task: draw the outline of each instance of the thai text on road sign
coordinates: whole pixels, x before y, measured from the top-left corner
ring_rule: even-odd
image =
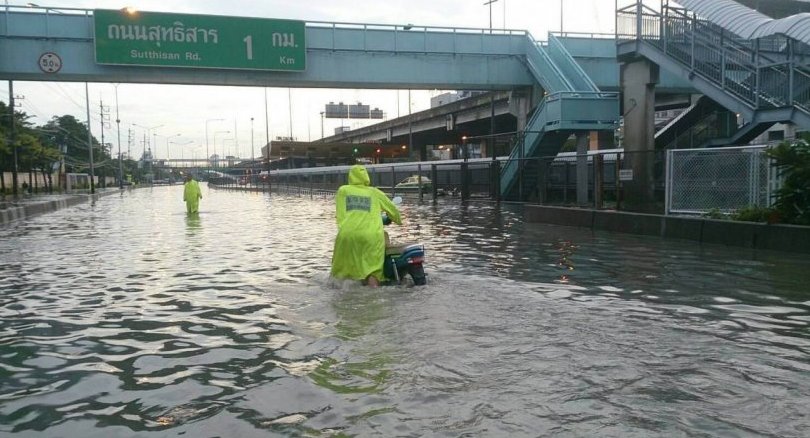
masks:
[[[239,69],[302,71],[306,68],[305,24],[301,21],[254,18],[146,12],[131,13],[115,10],[94,10],[96,62],[100,64]]]

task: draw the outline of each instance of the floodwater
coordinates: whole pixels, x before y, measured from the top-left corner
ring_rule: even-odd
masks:
[[[756,251],[524,223],[517,207],[477,204],[403,205],[406,225],[389,230],[398,239],[423,241],[428,247],[427,288],[390,287],[373,290],[350,282],[332,283],[327,276],[335,227],[331,199],[205,190],[199,217],[186,218],[180,186],[135,190],[0,228],[0,435],[71,437],[151,436],[227,437],[288,436],[764,436],[797,437],[810,435],[810,256]]]

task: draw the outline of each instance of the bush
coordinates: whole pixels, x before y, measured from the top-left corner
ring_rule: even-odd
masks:
[[[737,221],[756,222],[763,222],[774,223],[779,221],[777,212],[771,208],[751,206],[743,209],[739,210],[732,215],[732,219]]]
[[[777,191],[774,208],[781,220],[787,223],[802,225],[810,225],[810,144],[804,139],[793,142],[784,142],[775,147],[769,149],[767,153],[769,157],[773,159],[780,175],[783,179],[783,186]]]
[[[710,219],[714,219],[723,220],[728,219],[728,215],[725,213],[716,208],[713,208],[702,215],[702,217]]]

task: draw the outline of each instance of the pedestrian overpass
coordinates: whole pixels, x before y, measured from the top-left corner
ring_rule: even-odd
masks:
[[[301,69],[288,69],[283,55],[279,66],[254,68],[243,59],[231,65],[197,68],[192,63],[204,36],[207,46],[200,49],[203,57],[228,59],[237,51],[252,59],[254,50],[252,35],[241,35],[234,28],[251,28],[260,19],[179,14],[165,14],[59,8],[5,6],[0,21],[0,78],[9,80],[98,82],[332,88],[509,90],[527,87],[534,88],[534,103],[518,127],[525,134],[511,152],[514,159],[556,154],[569,135],[604,130],[612,131],[618,127],[619,113],[618,95],[614,92],[602,92],[578,64],[560,41],[551,34],[548,42],[539,42],[527,31],[317,22],[300,22],[303,30],[297,39],[304,46],[296,65],[306,65]],[[120,44],[128,37],[133,48],[124,57],[153,59],[152,65],[142,65],[135,61],[118,58],[97,62],[110,45]],[[516,160],[502,170],[501,184],[503,195],[510,196],[518,193],[519,167]],[[186,65],[181,58],[176,65],[155,65],[164,62],[173,63],[173,54],[165,51],[170,39],[175,46],[181,41],[195,51],[186,51]],[[280,31],[272,36],[273,45],[296,47],[294,32]],[[297,24],[286,20],[268,21],[267,25],[290,26]],[[147,27],[141,16],[155,19]],[[215,42],[222,46],[221,53],[211,48]]]
[[[617,55],[623,64],[622,87],[623,95],[626,151],[643,153],[653,148],[670,149],[681,147],[680,140],[686,138],[694,148],[748,143],[776,123],[792,123],[804,129],[810,129],[810,14],[799,14],[780,19],[771,18],[731,0],[679,0],[675,3],[644,0],[632,0],[617,10]],[[642,103],[654,100],[657,72],[660,67],[688,81],[694,89],[704,96],[665,128],[657,133],[645,128],[654,111],[652,105]],[[654,199],[651,181],[662,177],[660,170],[656,176],[652,160],[635,160],[633,170],[637,178],[629,185],[629,196],[649,202]],[[633,111],[628,110],[636,102],[643,102]]]

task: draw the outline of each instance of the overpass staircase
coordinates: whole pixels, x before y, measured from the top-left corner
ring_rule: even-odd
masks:
[[[618,56],[625,59],[642,56],[689,81],[693,87],[705,96],[656,135],[656,148],[707,147],[748,143],[775,123],[791,123],[810,129],[810,45],[783,35],[754,39],[742,38],[724,27],[680,6],[666,3],[660,11],[646,5],[644,0],[638,0],[633,4],[618,10],[617,22]],[[745,121],[737,127],[737,114]]]
[[[678,149],[685,149],[705,147],[711,140],[728,138],[738,134],[738,130],[736,114],[728,110],[711,99],[705,96],[699,96],[692,105],[683,112],[671,120],[655,134],[655,150]]]
[[[500,175],[500,188],[502,199],[524,201],[536,190],[539,174],[540,157],[555,157],[571,134],[603,130],[614,130],[618,125],[618,94],[601,92],[561,43],[554,35],[550,34],[548,42],[544,43],[529,40],[526,52],[526,66],[545,92],[544,98],[533,111],[524,131],[519,136]]]

